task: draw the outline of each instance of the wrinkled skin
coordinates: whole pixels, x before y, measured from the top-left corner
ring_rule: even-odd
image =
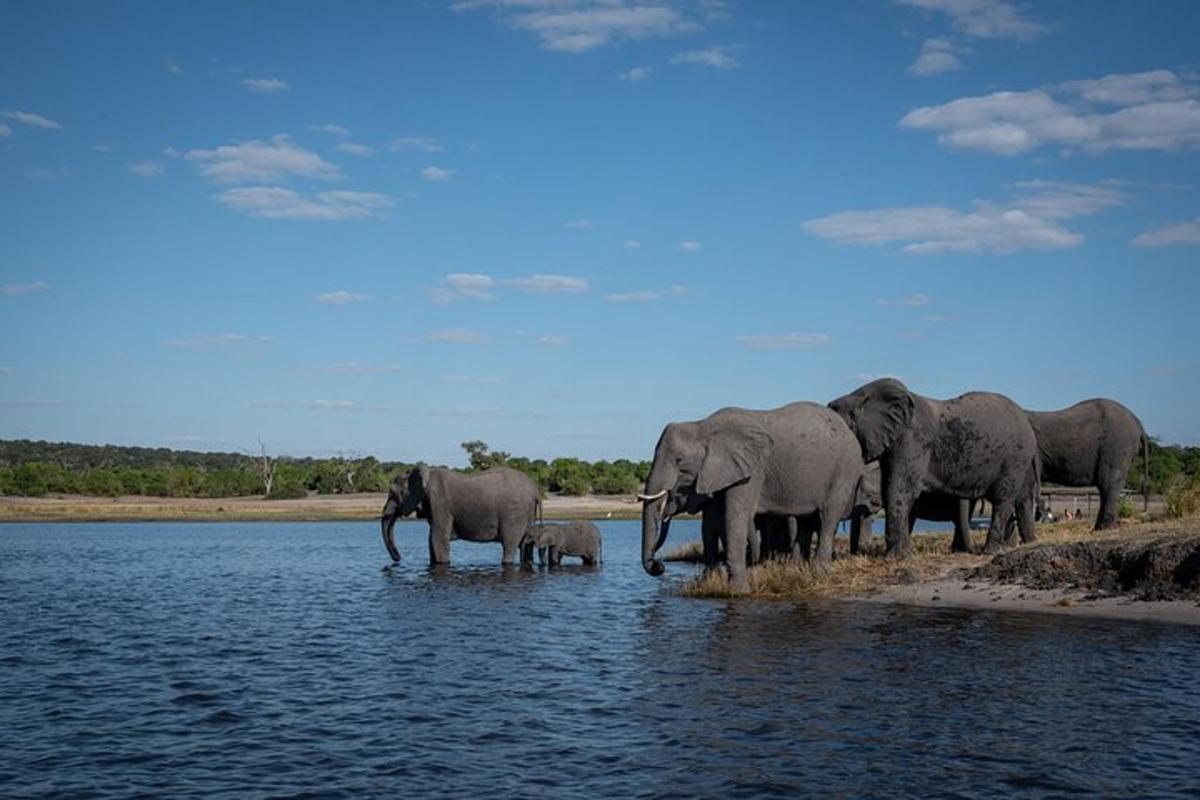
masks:
[[[747,550],[754,540],[753,524],[756,514],[786,516],[820,514],[821,526],[819,546],[813,560],[825,566],[832,559],[832,541],[838,521],[850,511],[863,467],[859,446],[847,426],[838,416],[819,404],[800,402],[767,411],[725,408],[702,420],[667,424],[659,440],[643,497],[643,565],[648,574],[659,575],[664,569],[655,554],[664,542],[670,518],[678,513],[703,511],[702,530],[706,566],[715,568],[722,548],[734,592],[748,588],[746,576]]]
[[[973,552],[969,532],[969,525],[978,499],[969,500],[932,492],[923,492],[914,503],[909,519],[910,536],[917,519],[940,522],[953,522],[955,527],[951,548],[953,552]],[[851,527],[851,554],[858,554],[871,537],[871,515],[884,508],[881,481],[881,471],[877,462],[867,465],[858,495],[858,503]]]
[[[1106,399],[1091,399],[1061,410],[1048,412],[1026,411],[1037,439],[1043,481],[1073,487],[1096,486],[1100,495],[1100,507],[1095,523],[1095,530],[1111,529],[1118,525],[1118,504],[1134,458],[1141,452],[1144,464],[1143,475],[1148,475],[1148,438],[1140,421],[1131,411],[1119,403]],[[1143,494],[1147,484],[1143,482]]]
[[[573,521],[573,522],[550,524],[536,523],[530,526],[522,543],[523,550],[522,561],[532,561],[531,553],[527,559],[525,553],[537,547],[539,563],[559,566],[563,556],[579,557],[584,565],[592,566],[600,563],[602,559],[602,540],[600,532],[596,525],[589,521]]]
[[[829,403],[857,435],[865,462],[879,461],[886,517],[885,538],[890,557],[906,557],[910,551],[910,532],[914,506],[925,491],[961,498],[986,498],[993,506],[985,552],[997,552],[1005,547],[1005,525],[1016,512],[1022,541],[1034,541],[1034,502],[1017,502],[1035,497],[1040,488],[1040,464],[1033,430],[1025,413],[1008,398],[994,393],[972,392],[944,402],[912,393],[898,380],[881,378]]]
[[[393,561],[399,562],[400,554],[394,543],[394,525],[398,519],[413,513],[429,522],[429,555],[431,564],[448,564],[450,560],[450,542],[455,539],[479,542],[502,542],[502,563],[511,563],[528,528],[538,515],[540,502],[537,488],[528,476],[508,467],[494,467],[482,472],[464,475],[450,470],[420,466],[393,479],[381,518],[381,528],[385,546]]]

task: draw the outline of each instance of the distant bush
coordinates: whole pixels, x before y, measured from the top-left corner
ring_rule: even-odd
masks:
[[[1138,512],[1133,502],[1127,497],[1121,497],[1118,504],[1117,512],[1118,518],[1123,520],[1135,518]]]
[[[1168,517],[1179,518],[1200,514],[1200,474],[1187,479],[1180,479],[1166,492],[1166,510]]]

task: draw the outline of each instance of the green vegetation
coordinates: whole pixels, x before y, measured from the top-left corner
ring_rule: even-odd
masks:
[[[1149,488],[1151,493],[1165,495],[1181,482],[1200,476],[1200,447],[1187,447],[1179,445],[1162,445],[1152,437],[1149,448]],[[1143,473],[1142,458],[1140,452],[1135,459],[1127,481],[1127,488],[1137,492],[1142,490]]]
[[[574,496],[589,494],[630,494],[639,490],[649,473],[650,461],[634,462],[624,459],[609,462],[603,460],[591,463],[575,458],[557,458],[550,462],[540,459],[531,460],[523,457],[513,457],[502,451],[490,451],[486,442],[476,440],[461,443],[461,447],[467,452],[470,465],[466,471],[477,471],[501,465],[516,469],[530,476],[543,492],[553,492]]]
[[[1180,478],[1166,491],[1166,509],[1168,517],[1179,518],[1200,514],[1200,475],[1193,475],[1187,478]]]

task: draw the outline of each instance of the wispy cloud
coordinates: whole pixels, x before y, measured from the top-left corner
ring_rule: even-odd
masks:
[[[380,365],[355,362],[343,362],[322,367],[321,372],[340,375],[361,375],[401,373],[407,371],[404,367],[393,365]]]
[[[703,249],[703,245],[700,241],[687,240],[678,242],[678,249],[685,252],[698,252]]]
[[[51,285],[43,281],[36,281],[25,283],[11,283],[3,285],[0,289],[0,293],[6,296],[21,296],[49,290]]]
[[[969,48],[958,46],[948,40],[940,38],[929,38],[923,42],[921,51],[915,62],[907,68],[909,73],[924,77],[936,75],[960,69],[962,65],[958,57],[959,53],[970,52]]]
[[[732,47],[727,45],[722,45],[701,49],[691,50],[680,53],[671,58],[671,64],[695,64],[723,70],[735,69],[741,66],[741,62],[731,53]]]
[[[569,343],[567,336],[557,335],[543,335],[535,339],[536,343],[544,346],[553,347],[566,347]]]
[[[241,85],[246,89],[254,93],[265,94],[272,94],[288,90],[291,88],[287,81],[277,78],[249,78],[241,80]]]
[[[928,295],[923,293],[915,293],[905,297],[897,298],[880,298],[875,301],[876,305],[887,306],[926,307],[932,302],[932,298]]]
[[[0,113],[0,117],[18,122],[28,126],[37,127],[47,129],[62,129],[63,125],[53,120],[33,112],[8,110]]]
[[[1195,219],[1154,229],[1141,233],[1134,238],[1133,243],[1139,247],[1193,246],[1200,245],[1200,216]]]
[[[1063,227],[1061,221],[1093,213],[1123,203],[1123,196],[1110,186],[1049,182],[1026,182],[1017,185],[1017,196],[1001,206],[978,200],[971,211],[963,211],[937,206],[889,208],[843,212],[807,221],[802,226],[808,233],[843,244],[874,246],[904,242],[903,251],[916,254],[949,252],[992,253],[1011,253],[1027,249],[1055,250],[1079,246],[1085,237]]]
[[[370,299],[370,296],[366,294],[350,292],[345,290],[339,290],[316,295],[313,299],[317,302],[327,305],[342,306],[352,303],[365,301]]]
[[[485,338],[479,331],[461,328],[450,328],[432,331],[424,337],[427,341],[439,343],[458,344],[479,344],[485,342]]]
[[[431,153],[441,152],[443,148],[437,139],[430,137],[409,135],[396,138],[389,143],[389,150],[400,152],[405,151],[413,151]]]
[[[495,377],[481,376],[475,376],[459,374],[445,374],[439,376],[438,380],[444,383],[460,385],[481,386],[501,385],[503,380]]]
[[[478,273],[452,273],[445,276],[439,285],[430,290],[431,298],[438,304],[448,304],[460,299],[491,300],[495,299],[491,292],[496,282],[490,275]]]
[[[590,284],[586,279],[577,277],[553,274],[537,274],[531,276],[513,279],[508,283],[521,291],[537,293],[566,293],[570,294],[586,292],[590,290]]]
[[[360,157],[367,157],[375,154],[375,150],[364,144],[352,142],[341,142],[335,148],[340,152]]]
[[[358,219],[382,218],[394,204],[394,200],[386,195],[376,193],[349,191],[327,191],[309,195],[281,187],[260,186],[234,188],[217,195],[216,200],[228,208],[256,218],[331,221]]]
[[[1113,150],[1176,150],[1200,147],[1200,86],[1193,80],[1185,80],[1169,70],[1110,75],[1099,79],[1076,81],[1025,91],[1004,91],[986,95],[960,98],[941,105],[915,108],[899,121],[900,128],[937,132],[937,142],[949,148],[1012,156],[1048,145],[1095,154]]]
[[[0,124],[0,138],[10,137],[12,133],[11,127],[5,124]]]
[[[436,166],[427,166],[420,171],[421,177],[426,180],[438,182],[451,180],[457,172],[451,169],[447,169]]]
[[[632,239],[628,239],[623,242],[623,246],[627,249],[640,249],[642,245],[641,240]]]
[[[68,177],[71,173],[68,168],[61,166],[56,167],[36,167],[25,170],[25,175],[30,178],[41,180],[56,180]]]
[[[592,220],[585,218],[581,218],[564,223],[563,227],[570,229],[583,230],[592,230],[595,226]]]
[[[152,160],[145,160],[147,161],[130,162],[126,165],[129,172],[142,177],[155,177],[163,174],[163,165]]]
[[[622,72],[618,75],[619,79],[631,82],[639,82],[648,79],[652,73],[652,67],[639,66],[641,67],[634,67],[626,71]]]
[[[1011,39],[1026,41],[1048,32],[1047,26],[1026,16],[1015,3],[1005,0],[897,0],[901,4],[946,15],[957,29],[968,36],[984,39]]]
[[[242,347],[265,344],[274,341],[274,337],[269,335],[256,335],[236,333],[223,333],[221,334],[203,334],[190,337],[165,341],[163,345],[170,348],[183,349],[205,349]]]
[[[310,125],[309,129],[316,132],[324,133],[339,137],[349,137],[351,132],[343,126],[329,123],[324,124]]]
[[[662,299],[681,296],[687,293],[687,287],[681,284],[673,284],[665,289],[657,290],[642,290],[604,295],[607,302],[621,303],[636,303],[651,302]]]
[[[791,333],[744,335],[736,337],[737,343],[748,349],[769,350],[814,349],[824,347],[830,344],[833,340],[827,334],[815,333],[789,332]]]
[[[273,182],[294,176],[326,180],[342,177],[337,167],[321,158],[318,154],[297,145],[286,134],[277,134],[268,141],[252,140],[209,150],[191,149],[182,157],[196,164],[203,176],[217,183]]]

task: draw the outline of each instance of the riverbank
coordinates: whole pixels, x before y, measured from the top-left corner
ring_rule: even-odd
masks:
[[[1040,541],[993,556],[950,553],[948,534],[919,534],[913,537],[913,556],[901,562],[882,559],[878,538],[870,555],[850,556],[841,540],[832,568],[817,572],[802,564],[771,561],[750,570],[751,597],[775,599],[798,599],[820,596],[929,607],[981,608],[1156,621],[1200,625],[1200,518],[1182,520],[1127,523],[1116,531],[1093,533],[1088,523],[1067,523],[1040,527]],[[728,597],[731,593],[722,575],[709,575],[684,583],[679,592],[691,597]],[[983,534],[973,535],[977,547],[982,545]]]
[[[269,500],[251,497],[211,498],[168,498],[133,496],[107,498],[73,495],[51,495],[43,497],[0,496],[0,522],[197,521],[325,521],[378,519],[387,497],[382,492],[345,495],[318,495],[292,500]],[[633,495],[590,495],[574,497],[551,495],[542,502],[545,519],[640,519],[641,506]]]

